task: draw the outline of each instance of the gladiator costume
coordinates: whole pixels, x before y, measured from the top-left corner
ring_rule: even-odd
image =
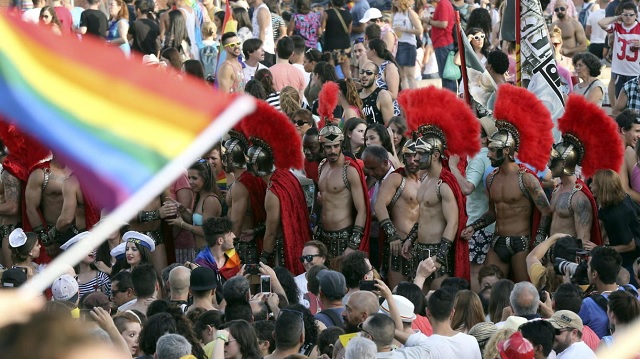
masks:
[[[564,114],[558,121],[559,129],[562,133],[562,140],[553,146],[549,165],[554,166],[559,161],[563,161],[563,173],[570,176],[576,174],[576,166],[581,166],[583,178],[590,178],[597,170],[610,169],[617,172],[621,166],[624,158],[624,153],[616,122],[597,106],[587,101],[583,96],[571,95],[568,100]],[[602,237],[599,224],[597,207],[593,195],[586,184],[579,177],[568,199],[569,214],[573,215],[571,204],[573,196],[579,191],[583,193],[590,202],[593,220],[590,233],[592,242],[597,245],[602,245]]]
[[[449,156],[456,155],[462,158],[475,155],[480,149],[480,124],[468,107],[464,104],[450,91],[428,87],[415,90],[407,90],[400,94],[398,101],[406,114],[409,130],[418,132],[419,136],[415,142],[416,153],[421,153],[421,159],[420,169],[428,169],[431,165],[431,158],[434,153],[439,152],[442,168],[436,187],[436,195],[441,201],[440,188],[443,182],[450,187],[455,199],[458,210],[458,224],[454,238],[448,238],[442,237],[439,243],[417,243],[419,225],[428,225],[420,222],[416,223],[405,240],[412,243],[414,261],[413,265],[415,270],[420,261],[429,256],[435,256],[437,261],[441,266],[436,276],[449,275],[470,280],[470,267],[468,242],[460,238],[461,232],[465,227],[467,219],[466,208],[466,198],[462,192],[456,179],[449,169],[447,160]]]
[[[274,194],[280,202],[281,238],[276,239],[276,246],[273,252],[268,252],[263,249],[260,258],[264,263],[277,263],[284,266],[295,275],[305,272],[299,257],[305,242],[311,240],[311,233],[309,225],[309,218],[306,199],[301,185],[297,178],[288,170],[292,168],[301,168],[303,164],[303,156],[302,151],[292,149],[302,148],[301,140],[288,118],[282,113],[263,101],[258,101],[256,111],[242,120],[241,125],[251,144],[247,151],[247,166],[250,172],[256,176],[263,177],[270,176],[267,190]]]
[[[347,170],[350,166],[358,172],[365,201],[366,213],[365,227],[354,225],[335,231],[328,231],[323,229],[321,221],[317,226],[315,238],[323,242],[327,246],[329,253],[329,258],[334,258],[342,255],[345,249],[348,247],[355,250],[360,250],[369,253],[369,237],[371,218],[370,202],[368,198],[367,188],[363,170],[355,159],[343,153],[345,159],[342,168],[342,179],[346,188],[351,191],[350,184],[347,177]],[[340,128],[334,125],[328,124],[321,129],[319,136],[319,142],[322,144],[329,144],[342,143],[344,136]],[[318,166],[318,173],[321,173],[328,160],[323,159]]]

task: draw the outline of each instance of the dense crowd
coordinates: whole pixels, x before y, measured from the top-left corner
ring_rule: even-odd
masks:
[[[258,98],[258,109],[230,131],[127,223],[51,285],[39,301],[18,301],[11,290],[0,290],[0,353],[9,358],[121,358],[275,359],[474,358],[594,358],[599,347],[612,347],[640,314],[640,166],[639,26],[635,0],[593,1],[552,0],[541,2],[567,106],[556,126],[563,137],[553,139],[554,122],[541,100],[524,88],[515,87],[515,41],[503,37],[505,1],[395,0],[390,4],[376,2],[240,0],[224,4],[214,0],[153,2],[149,0],[88,0],[82,8],[65,1],[22,0],[23,20],[49,27],[59,36],[92,37],[157,70],[197,78],[227,93],[243,92]],[[84,238],[106,213],[92,200],[92,185],[82,182],[65,163],[8,123],[0,127],[4,144],[0,194],[2,288],[17,288],[39,273],[54,258]],[[475,55],[499,89],[491,96],[489,117],[461,102],[462,84],[445,71],[448,66],[460,66],[461,45],[456,38],[455,11]],[[440,79],[441,88],[417,86],[422,79]],[[600,80],[603,66],[612,68],[609,85]]]

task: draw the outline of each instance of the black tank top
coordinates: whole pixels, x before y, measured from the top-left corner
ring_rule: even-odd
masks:
[[[363,105],[363,114],[368,124],[372,124],[377,123],[384,125],[384,120],[381,111],[378,109],[377,104],[378,95],[382,89],[378,87],[376,90],[367,97],[362,99]]]

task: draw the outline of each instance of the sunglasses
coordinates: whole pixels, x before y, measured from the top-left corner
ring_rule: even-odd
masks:
[[[229,47],[233,49],[237,47],[240,47],[242,42],[238,41],[234,43],[229,43],[224,45],[225,47]]]
[[[359,71],[360,75],[367,74],[365,75],[370,76],[374,75],[374,71],[368,70],[361,70]]]
[[[374,340],[373,334],[372,336],[368,331],[366,331],[363,327],[363,323],[359,323],[357,327],[359,330],[359,331],[367,335],[373,340]]]
[[[566,11],[566,8],[564,7],[558,7],[553,10],[556,12],[562,12]]]
[[[44,19],[48,19],[52,17],[48,15],[47,15],[42,15],[41,18]]]
[[[305,125],[306,124],[308,124],[307,121],[301,120],[296,120],[292,121],[293,124],[299,127],[301,127]]]
[[[354,41],[354,45],[355,44],[363,43],[364,42],[364,38],[358,38]]]
[[[621,16],[628,17],[632,17],[636,15],[635,13],[622,13]]]
[[[485,39],[485,35],[483,34],[479,34],[481,35],[476,35],[472,36],[472,40],[473,39],[477,41],[483,39]]]
[[[303,255],[299,258],[301,263],[310,262],[312,261],[314,257],[321,257],[321,255],[319,254],[315,254],[311,255]]]

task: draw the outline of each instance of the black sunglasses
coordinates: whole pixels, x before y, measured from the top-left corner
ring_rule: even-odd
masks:
[[[354,45],[355,44],[363,43],[364,42],[364,38],[358,38],[354,41]]]
[[[299,258],[301,263],[310,262],[312,261],[314,257],[321,257],[321,255],[319,254],[315,254],[311,255],[303,255]]]
[[[567,9],[564,7],[558,7],[553,10],[556,12],[563,12]]]
[[[375,340],[373,335],[367,331],[363,328],[363,323],[361,323],[357,325],[358,330],[368,335],[373,340]]]
[[[366,74],[367,76],[371,76],[374,75],[374,71],[368,70],[360,70],[359,72],[361,75]]]
[[[306,124],[308,124],[308,122],[303,120],[296,120],[291,122],[293,123],[293,124],[298,126],[301,127],[305,125]]]

